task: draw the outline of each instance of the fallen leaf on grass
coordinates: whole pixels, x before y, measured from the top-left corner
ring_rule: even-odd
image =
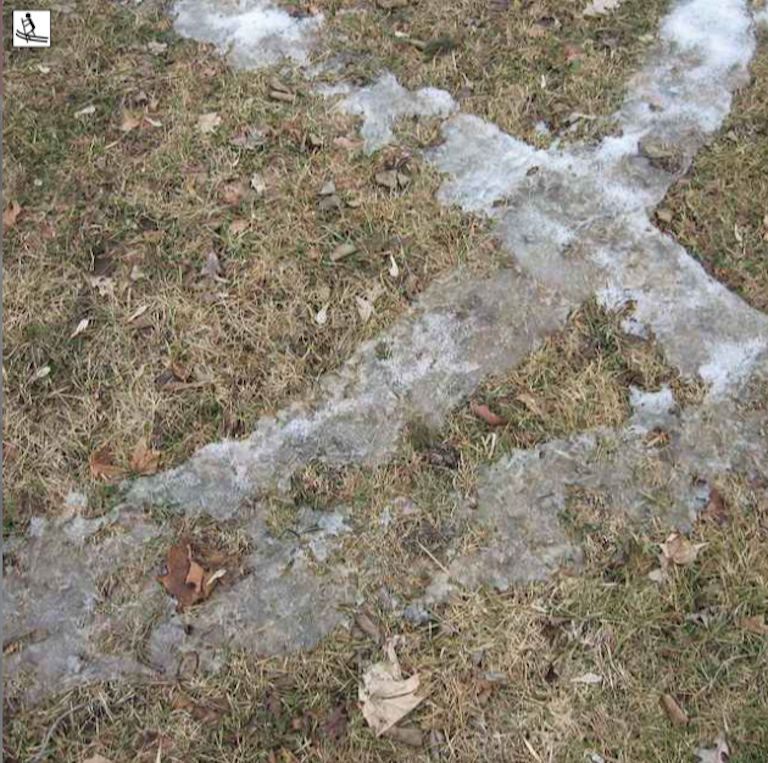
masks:
[[[84,763],[113,763],[113,761],[99,754],[96,754],[82,762]]]
[[[190,543],[183,541],[169,549],[166,562],[167,571],[163,574],[158,575],[157,579],[171,596],[177,599],[177,609],[180,611],[208,598],[213,588],[213,582],[222,576],[220,571],[212,575],[200,565],[192,559],[192,552]]]
[[[266,191],[267,187],[266,183],[262,176],[258,173],[254,173],[250,180],[250,185],[253,190],[259,195],[263,195]]]
[[[687,714],[680,706],[672,696],[668,694],[664,694],[661,698],[660,702],[664,710],[670,719],[675,725],[683,727],[689,723],[689,718]]]
[[[224,701],[219,701],[217,706],[211,703],[200,703],[183,693],[179,693],[174,699],[172,705],[175,710],[179,710],[187,712],[195,719],[203,723],[213,724],[219,721],[224,710]]]
[[[417,673],[404,680],[396,653],[397,639],[390,639],[386,646],[387,660],[370,666],[363,675],[363,681],[359,688],[359,699],[362,704],[362,713],[369,725],[378,737],[387,731],[419,705],[426,697],[426,693],[420,692],[421,680]]]
[[[319,325],[326,325],[328,318],[328,307],[329,306],[325,305],[316,313],[315,318],[315,322]]]
[[[78,336],[85,331],[88,327],[90,322],[90,318],[83,318],[78,324],[77,326],[70,335],[70,340]]]
[[[21,206],[18,202],[14,201],[7,209],[3,211],[2,218],[3,231],[13,228],[16,224],[18,217],[22,210]]]
[[[238,206],[248,191],[248,187],[244,179],[230,183],[224,184],[220,190],[222,199],[228,206]]]
[[[161,455],[159,452],[149,448],[146,438],[142,437],[138,442],[134,449],[130,464],[132,471],[138,474],[148,476],[156,473],[158,469]]]
[[[135,112],[125,111],[121,125],[121,131],[127,134],[141,125],[143,117],[134,113]]]
[[[713,521],[721,526],[727,523],[729,519],[729,513],[726,503],[717,489],[713,487],[710,494],[710,498],[706,507],[702,513],[702,517],[707,520]]]
[[[346,709],[344,705],[339,704],[333,710],[328,718],[322,725],[322,729],[325,736],[333,741],[340,739],[346,732],[348,720]]]
[[[482,405],[473,401],[469,403],[471,411],[478,417],[485,421],[490,426],[499,426],[504,425],[509,422],[504,418],[492,412],[486,405]]]
[[[387,737],[412,747],[419,748],[423,746],[423,735],[420,729],[413,727],[393,727],[385,732]]]
[[[768,634],[768,627],[763,616],[754,616],[750,617],[747,617],[740,620],[739,624],[742,629],[757,635],[764,635]]]
[[[147,45],[148,50],[155,55],[159,55],[167,51],[168,47],[168,44],[159,42],[152,40]]]
[[[382,635],[379,626],[370,614],[364,611],[362,611],[355,614],[355,623],[360,630],[371,638],[376,644],[381,643],[382,639]]]
[[[692,544],[686,537],[673,532],[661,545],[662,560],[681,566],[687,565],[693,563],[696,559],[700,550],[706,546],[706,544]]]
[[[694,754],[698,757],[701,763],[729,763],[730,759],[730,750],[723,732],[720,732],[715,748],[700,748],[696,750]]]
[[[197,129],[203,134],[209,134],[215,132],[222,123],[222,119],[217,112],[209,112],[211,113],[202,114],[197,121]]]
[[[115,480],[125,476],[126,470],[114,464],[114,457],[109,447],[105,446],[91,454],[89,461],[89,468],[92,476],[96,479],[101,479],[107,482]]]
[[[363,297],[357,296],[355,299],[358,313],[363,323],[364,324],[368,322],[374,313],[375,309],[371,301]]]
[[[93,105],[90,105],[74,113],[74,116],[77,118],[85,116],[89,116],[94,114],[97,108]]]
[[[250,226],[250,221],[245,219],[239,219],[232,222],[230,226],[230,230],[233,234],[238,235],[242,233],[247,230]]]
[[[594,673],[588,672],[581,676],[572,679],[571,682],[574,683],[578,683],[588,685],[595,685],[603,683],[603,677],[599,675]]]
[[[599,16],[604,14],[619,7],[624,0],[592,0],[589,6],[584,10],[583,15],[587,17]]]
[[[330,258],[332,262],[337,262],[353,254],[358,251],[357,245],[350,243],[346,243],[338,246],[331,252]]]
[[[202,267],[200,272],[202,276],[210,278],[221,283],[226,283],[226,279],[221,276],[222,269],[220,261],[215,251],[211,250],[207,254],[205,263]]]
[[[350,152],[358,150],[363,147],[363,141],[345,136],[341,136],[334,139],[333,143],[338,148],[340,148]]]

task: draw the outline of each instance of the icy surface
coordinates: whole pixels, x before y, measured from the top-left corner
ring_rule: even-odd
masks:
[[[362,116],[364,121],[361,131],[364,142],[364,153],[371,154],[392,142],[395,121],[404,117],[425,116],[447,116],[457,108],[451,95],[445,91],[433,88],[425,88],[415,92],[411,92],[402,87],[392,74],[384,74],[374,85],[359,90],[340,103],[339,107],[347,113]]]
[[[234,66],[247,69],[256,69],[279,62],[283,58],[289,58],[300,64],[307,64],[312,46],[323,21],[322,15],[295,18],[269,0],[242,0],[238,2],[216,2],[212,0],[181,0],[174,8],[175,16],[174,27],[180,35],[204,42],[216,44]]]
[[[607,137],[600,146],[538,151],[476,117],[458,114],[443,126],[445,141],[429,157],[448,177],[440,191],[441,201],[496,217],[498,234],[523,270],[545,285],[576,299],[588,288],[610,308],[633,302],[635,334],[652,331],[669,361],[690,377],[699,376],[711,384],[711,395],[722,395],[742,383],[768,351],[768,319],[713,279],[677,243],[654,228],[648,216],[730,110],[733,89],[748,81],[748,65],[755,50],[752,20],[744,0],[686,0],[678,4],[662,25],[660,40],[647,65],[633,79],[625,103],[615,116],[622,129],[621,137]]]
[[[278,538],[267,530],[265,496],[287,490],[296,471],[316,460],[333,467],[382,464],[391,457],[407,423],[415,417],[437,426],[489,376],[515,368],[541,341],[564,325],[570,311],[595,295],[608,306],[633,306],[625,322],[635,333],[653,335],[670,363],[686,375],[703,379],[710,388],[703,405],[680,412],[669,389],[631,392],[632,416],[622,428],[596,430],[505,456],[480,476],[476,507],[465,515],[491,529],[489,545],[470,556],[454,557],[406,612],[419,623],[459,585],[504,587],[545,577],[564,564],[580,564],[581,550],[564,532],[559,516],[582,494],[599,494],[609,510],[686,529],[707,501],[712,482],[727,471],[768,475],[768,420],[753,390],[768,379],[768,319],[709,277],[677,243],[654,228],[649,215],[729,111],[733,90],[747,79],[747,66],[756,46],[745,0],[681,0],[663,24],[658,45],[634,79],[617,118],[623,133],[594,147],[536,150],[472,115],[454,115],[444,124],[445,143],[429,155],[446,177],[439,199],[491,217],[516,266],[479,279],[460,271],[430,286],[408,315],[375,340],[362,345],[338,372],[324,378],[313,396],[259,422],[249,439],[209,444],[179,468],[128,484],[124,504],[103,518],[85,519],[83,500],[72,496],[60,521],[32,518],[27,543],[14,546],[4,582],[4,677],[33,697],[89,681],[159,672],[174,676],[188,654],[214,670],[232,647],[265,655],[311,647],[347,621],[342,607],[356,602],[354,573],[338,550],[356,527],[345,507],[322,513],[300,508],[292,532]],[[233,522],[252,540],[241,577],[189,613],[179,615],[148,570],[129,596],[109,583],[140,561],[161,560],[172,539],[142,511],[144,506],[169,504],[182,512]],[[218,44],[237,66],[259,66],[285,56],[304,63],[320,18],[295,18],[260,0],[236,6],[182,0],[176,11],[179,32]],[[396,119],[418,115],[447,116],[455,107],[448,94],[428,89],[412,95],[388,76],[347,98],[344,108],[361,115],[368,151],[389,142]],[[407,510],[393,504],[391,517]],[[667,438],[647,436],[662,429]]]

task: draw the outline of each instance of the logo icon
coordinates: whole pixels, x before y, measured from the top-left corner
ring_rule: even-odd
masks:
[[[13,41],[14,47],[50,47],[50,36],[51,12],[47,10],[13,10],[13,24],[14,34]]]

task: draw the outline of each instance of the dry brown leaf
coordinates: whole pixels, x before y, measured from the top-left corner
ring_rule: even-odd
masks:
[[[422,731],[415,727],[391,727],[386,733],[387,737],[406,745],[417,748],[422,747],[424,743]]]
[[[2,218],[3,230],[9,230],[15,226],[20,213],[21,213],[22,209],[19,203],[14,200],[7,209],[3,211]]]
[[[661,698],[660,703],[670,719],[675,725],[683,727],[689,723],[689,717],[672,696],[668,694],[664,694]]]
[[[376,643],[380,643],[382,639],[380,628],[374,620],[368,613],[362,611],[355,614],[355,622],[358,627]]]
[[[356,245],[351,243],[346,243],[338,246],[331,252],[330,258],[332,262],[337,262],[355,253],[358,249]]]
[[[146,438],[142,437],[138,442],[134,448],[130,464],[132,471],[138,474],[148,476],[156,473],[158,469],[161,455],[160,452],[149,448]]]
[[[222,119],[217,112],[209,112],[211,113],[202,114],[197,121],[197,129],[203,134],[209,134],[216,131],[216,130],[222,123]]]
[[[702,514],[702,518],[715,522],[721,526],[727,523],[729,519],[729,514],[727,505],[719,492],[713,487],[710,494],[710,498],[708,503]]]
[[[90,323],[90,318],[83,318],[78,324],[76,328],[74,329],[70,335],[70,339],[77,337],[87,329]]]
[[[158,576],[157,580],[163,585],[168,593],[177,599],[177,610],[181,611],[207,598],[208,592],[201,581],[207,573],[191,559],[191,547],[188,542],[184,541],[169,548],[166,561],[167,571],[163,574]],[[202,576],[198,584],[198,566],[202,572]]]
[[[185,581],[187,584],[193,586],[196,594],[203,594],[204,592],[206,572],[198,563],[190,559],[190,563],[188,572]]]
[[[228,206],[237,206],[243,199],[248,191],[248,185],[246,181],[242,180],[237,181],[225,184],[221,187],[220,191],[222,199]]]
[[[768,627],[763,616],[750,616],[752,617],[747,617],[740,620],[739,624],[742,629],[757,635],[764,635],[768,634]]]
[[[114,457],[110,449],[106,446],[91,454],[89,461],[89,466],[91,474],[95,479],[101,479],[107,482],[122,478],[126,475],[126,470],[121,467],[115,465],[113,461]]]
[[[684,536],[674,533],[672,533],[661,546],[663,559],[674,564],[681,566],[687,565],[693,563],[696,559],[700,550],[706,546],[706,544],[694,544]]]
[[[113,761],[99,754],[95,754],[82,763],[113,763]]]
[[[414,709],[426,698],[427,694],[421,690],[421,679],[417,673],[404,680],[395,649],[398,641],[395,637],[386,644],[387,660],[370,666],[364,673],[362,683],[359,687],[359,699],[362,704],[362,714],[377,736],[381,736]]]
[[[122,132],[127,133],[139,127],[143,120],[143,116],[130,111],[124,111],[123,118],[120,128]]]
[[[345,136],[341,136],[334,139],[334,145],[339,148],[343,149],[350,152],[361,149],[363,145],[362,141]]]
[[[470,405],[471,411],[478,417],[485,421],[490,426],[499,426],[504,425],[509,422],[504,418],[492,412],[486,405],[481,405],[471,400]]]
[[[218,701],[215,705],[207,702],[204,704],[196,701],[184,693],[179,693],[173,700],[172,705],[175,710],[185,711],[190,713],[194,719],[204,723],[216,723],[221,719],[222,712],[225,708],[225,701]]]
[[[230,230],[233,234],[238,235],[246,231],[250,226],[250,221],[245,219],[238,219],[234,220],[230,226]]]

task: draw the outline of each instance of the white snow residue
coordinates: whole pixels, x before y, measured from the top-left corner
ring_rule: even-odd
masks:
[[[639,419],[658,417],[670,414],[677,407],[677,403],[671,390],[668,386],[664,385],[659,392],[647,392],[636,387],[630,387],[630,404],[633,410],[635,417]]]
[[[710,395],[716,397],[725,394],[728,389],[741,383],[749,376],[760,355],[768,351],[768,334],[760,339],[755,338],[742,342],[726,342],[712,343],[709,348],[710,361],[701,367],[700,372],[702,379],[710,385]]]
[[[504,133],[496,126],[476,116],[461,114],[448,121],[443,127],[444,143],[428,153],[428,157],[440,171],[453,176],[444,183],[439,192],[439,199],[444,205],[456,204],[468,211],[490,213],[494,203],[511,193],[525,178],[527,173],[539,167],[553,164],[552,153],[536,149],[523,142]]]
[[[400,85],[395,76],[391,74],[385,74],[373,85],[359,90],[339,104],[339,108],[346,113],[363,116],[364,122],[361,132],[364,142],[364,152],[369,155],[389,144],[392,140],[395,121],[400,118],[411,116],[447,116],[456,109],[456,103],[447,91],[431,88],[425,88],[411,93]]]
[[[662,22],[660,33],[661,38],[674,44],[699,59],[699,66],[691,73],[696,77],[710,77],[714,71],[724,72],[739,66],[747,66],[754,52],[754,43],[749,32],[750,15],[742,0],[689,0],[678,5]]]
[[[222,5],[210,0],[182,0],[175,5],[175,29],[180,35],[200,41],[217,44],[222,53],[227,53],[233,65],[247,69],[254,69],[273,64],[287,57],[301,64],[307,64],[313,39],[323,22],[322,15],[295,18],[269,0],[241,0],[231,11],[222,9]]]

